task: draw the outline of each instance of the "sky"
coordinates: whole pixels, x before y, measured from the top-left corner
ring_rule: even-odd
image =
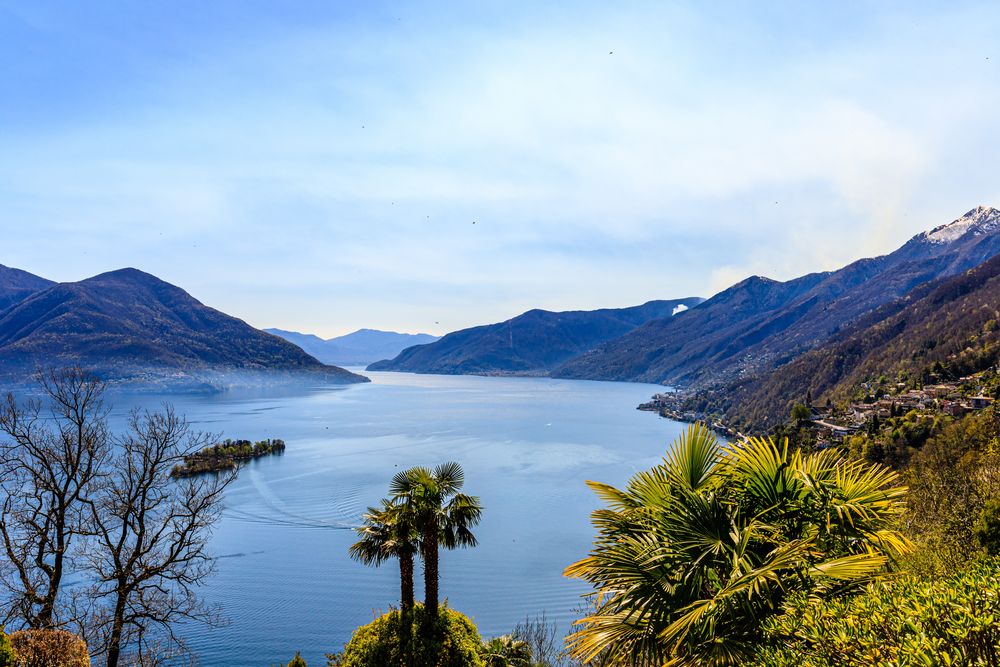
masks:
[[[781,280],[891,251],[921,231],[949,222],[979,204],[1000,206],[996,158],[1000,150],[1000,6],[995,2],[433,2],[201,0],[64,2],[0,0],[0,263],[66,282],[127,266],[154,273],[207,304],[258,325],[335,336],[363,327],[436,334],[508,318],[533,307],[560,310],[628,306],[655,299],[710,295],[754,273]]]

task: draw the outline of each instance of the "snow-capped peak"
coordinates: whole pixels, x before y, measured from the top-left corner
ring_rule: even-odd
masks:
[[[956,220],[948,224],[940,226],[924,234],[924,238],[929,242],[937,244],[951,243],[971,232],[975,235],[979,236],[993,231],[1000,227],[1000,210],[986,206],[978,206]]]

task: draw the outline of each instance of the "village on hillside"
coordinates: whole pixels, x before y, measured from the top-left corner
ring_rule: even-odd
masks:
[[[829,400],[822,406],[814,404],[809,394],[803,402],[792,407],[791,419],[796,427],[809,429],[812,433],[815,447],[821,449],[843,444],[845,439],[860,432],[875,433],[893,420],[906,417],[910,422],[922,419],[936,420],[942,417],[957,419],[991,406],[1000,387],[1000,366],[950,381],[913,388],[903,381],[888,388],[883,382],[869,382],[862,384],[859,391],[864,397],[839,407]],[[744,434],[721,421],[717,416],[709,413],[680,409],[682,393],[677,392],[655,394],[651,400],[638,406],[639,410],[654,411],[666,418],[687,422],[702,422],[728,438],[744,438]]]

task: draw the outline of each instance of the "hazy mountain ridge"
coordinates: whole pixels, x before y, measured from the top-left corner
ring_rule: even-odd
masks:
[[[410,334],[370,329],[361,329],[345,335],[328,339],[324,339],[315,335],[273,328],[268,328],[263,331],[279,336],[298,346],[308,353],[324,363],[340,365],[366,365],[376,361],[394,357],[407,347],[435,342],[440,338],[429,334]]]
[[[37,291],[0,314],[0,368],[7,377],[21,377],[39,367],[79,364],[115,378],[185,375],[209,370],[214,377],[225,371],[305,373],[334,382],[363,382],[367,379],[338,368],[324,365],[289,342],[256,329],[238,319],[201,304],[182,289],[135,269],[120,269],[74,283],[58,283]]]
[[[890,255],[856,261],[837,271],[809,275],[781,283],[755,275],[693,308],[682,318],[654,321],[567,362],[552,373],[558,377],[654,382],[695,387],[739,382],[766,372],[819,345],[866,314],[906,294],[919,285],[972,268],[1000,252],[1000,210],[980,206],[951,223],[916,236]]]
[[[681,307],[692,308],[703,300],[693,297],[684,299],[653,301],[632,308],[554,312],[535,309],[503,322],[466,329],[448,334],[436,342],[406,349],[395,358],[370,365],[368,370],[386,370],[448,374],[486,374],[495,373],[544,374],[566,360],[637,327],[650,320],[670,316]]]
[[[0,313],[31,295],[54,284],[54,282],[19,269],[0,265]]]

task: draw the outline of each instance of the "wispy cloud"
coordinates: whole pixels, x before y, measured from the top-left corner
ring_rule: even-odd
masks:
[[[994,39],[1000,12],[991,5],[811,7],[783,3],[578,5],[572,13],[562,4],[413,4],[402,10],[375,4],[360,10],[307,2],[290,9],[255,3],[84,11],[34,2],[10,4],[0,16],[0,54],[10,65],[0,76],[7,98],[0,116],[0,224],[6,241],[2,261],[65,281],[122,265],[137,265],[181,285],[205,301],[253,322],[332,334],[363,326],[437,332],[505,318],[529,307],[600,307],[712,292],[754,272],[785,278],[890,250],[917,231],[949,220],[973,205],[1000,201],[988,158],[1000,143],[993,111],[1000,99]]]

